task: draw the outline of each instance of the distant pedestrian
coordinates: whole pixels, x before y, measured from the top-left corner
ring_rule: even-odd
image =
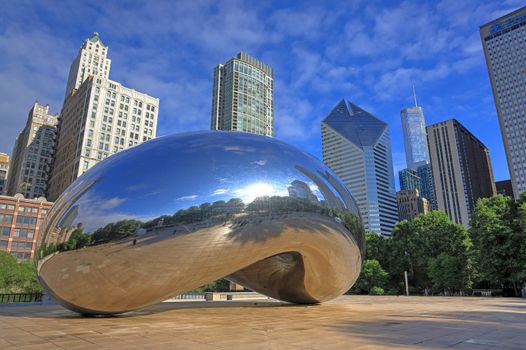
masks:
[[[133,246],[135,246],[137,241],[136,239],[133,239]]]

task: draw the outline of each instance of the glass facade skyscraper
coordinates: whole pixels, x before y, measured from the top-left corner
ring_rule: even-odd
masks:
[[[412,190],[417,189],[422,197],[428,200],[430,210],[437,210],[437,205],[433,177],[430,161],[425,121],[423,110],[417,103],[415,94],[415,107],[402,109],[400,113],[402,124],[406,157],[407,168],[399,171],[400,186],[401,190]]]
[[[321,123],[322,133],[322,145],[323,161],[333,170],[349,189],[359,208],[366,230],[386,235],[390,235],[398,218],[397,202],[395,191],[391,145],[388,125],[371,114],[352,103],[341,100]]]
[[[400,187],[401,190],[410,190],[417,189],[420,193],[421,191],[421,180],[416,170],[417,169],[407,168],[399,171],[399,175]]]
[[[418,190],[420,196],[428,200],[430,210],[437,210],[436,196],[431,165],[430,163],[424,163],[415,169],[407,168],[399,171],[400,191],[409,190]]]
[[[526,72],[525,68],[526,54],[526,6],[479,27],[495,103],[512,183],[514,196],[518,198],[521,192],[526,191]]]
[[[274,133],[274,117],[273,98],[274,84],[273,69],[268,65],[241,51],[236,57],[224,64],[219,64],[214,70],[213,94],[212,101],[211,130],[240,131],[273,137]]]
[[[404,139],[407,167],[414,169],[419,165],[429,163],[429,156],[426,132],[425,127],[425,121],[422,108],[418,106],[401,110],[401,117]]]
[[[420,190],[421,196],[427,199],[429,203],[429,210],[437,210],[438,208],[436,197],[433,175],[432,167],[431,163],[427,163],[417,167],[417,174],[420,180]]]

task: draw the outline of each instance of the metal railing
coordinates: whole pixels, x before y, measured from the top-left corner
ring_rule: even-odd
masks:
[[[5,303],[9,303],[30,302],[38,302],[42,301],[42,293],[9,293],[7,294],[0,294],[0,304]]]
[[[203,294],[197,294],[190,293],[186,294],[183,294],[172,297],[171,299],[184,300],[203,300],[205,299],[205,295]]]

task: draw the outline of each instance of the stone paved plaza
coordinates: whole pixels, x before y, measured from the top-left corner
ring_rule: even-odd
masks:
[[[0,306],[0,349],[261,349],[423,349],[442,348],[465,349],[526,349],[526,299],[438,297],[344,296],[330,302],[314,306],[297,306],[272,301],[184,302],[163,303],[144,310],[113,317],[85,318],[56,305],[38,306]]]

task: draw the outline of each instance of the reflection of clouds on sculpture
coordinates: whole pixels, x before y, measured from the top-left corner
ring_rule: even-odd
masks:
[[[316,303],[334,298],[348,290],[359,275],[363,253],[363,227],[356,206],[349,193],[332,172],[317,159],[275,139],[250,134],[218,132],[198,132],[159,138],[110,157],[85,173],[57,201],[43,230],[43,244],[39,250],[38,274],[46,290],[67,307],[83,313],[116,313],[143,307],[223,277],[274,298],[297,303]],[[124,169],[139,169],[123,176]]]
[[[235,197],[239,198],[244,202],[242,203],[248,204],[258,197],[262,197],[267,196],[269,197],[274,196],[287,196],[287,192],[274,185],[270,183],[264,182],[255,182],[239,188],[232,191]]]
[[[77,200],[73,207],[75,214],[74,216],[70,215],[71,211],[66,212],[63,217],[63,221],[59,222],[59,225],[72,228],[81,225],[86,232],[93,232],[109,223],[125,220],[130,218],[130,214],[128,213],[116,211],[115,209],[120,207],[126,200],[125,198],[114,197],[102,200],[101,198],[91,193],[87,192]],[[148,217],[136,218],[138,219],[147,220],[151,219]]]

